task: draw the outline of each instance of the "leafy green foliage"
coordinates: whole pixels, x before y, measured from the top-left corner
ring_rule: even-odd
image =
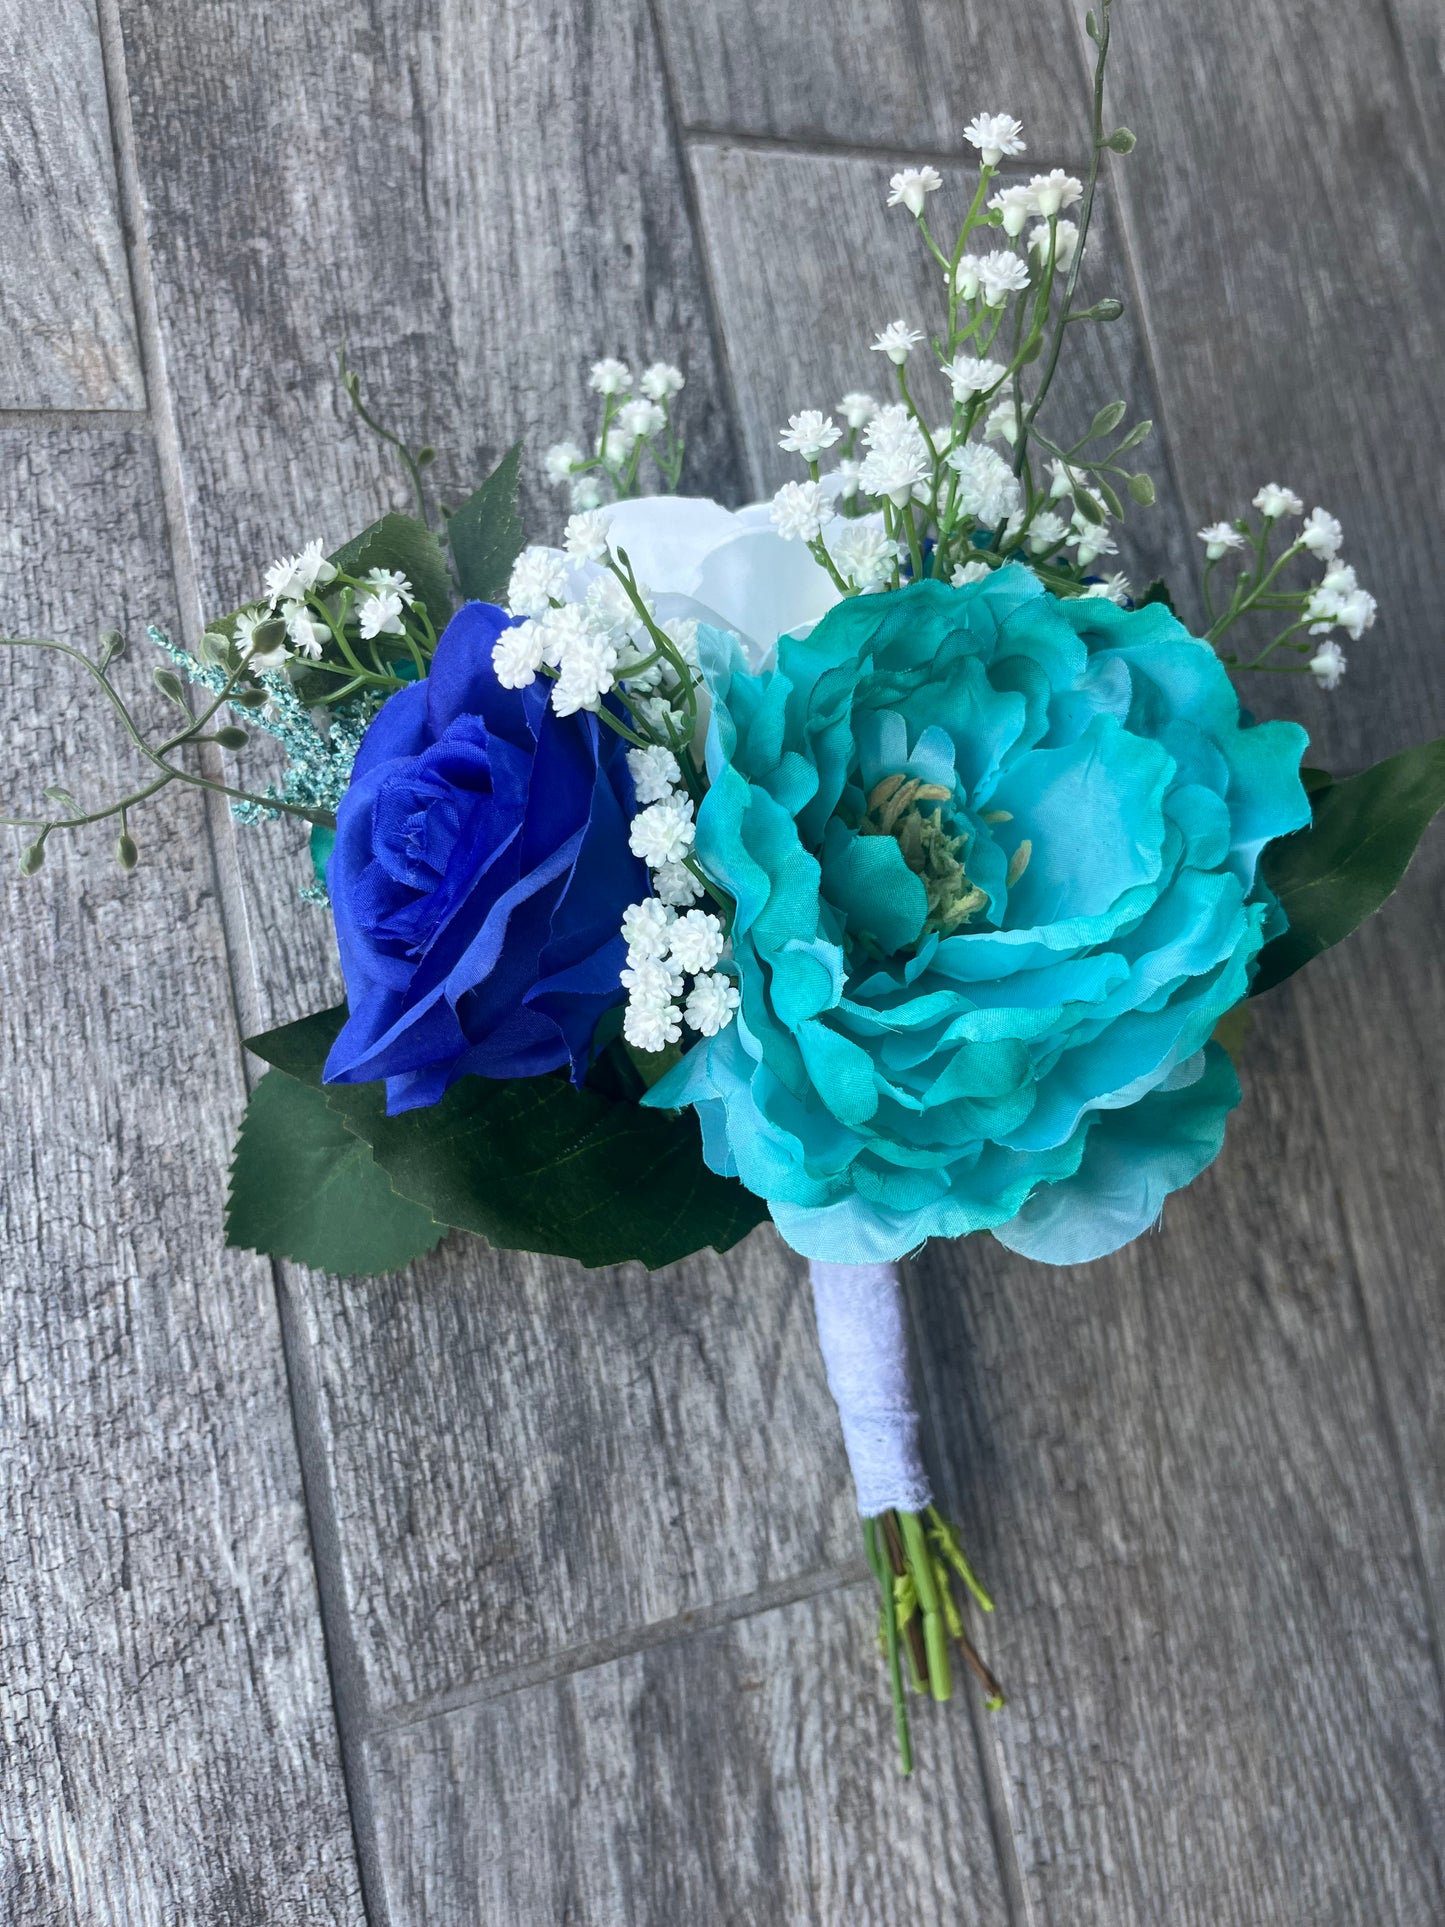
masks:
[[[424,603],[432,625],[439,634],[452,612],[452,590],[447,558],[440,541],[424,523],[411,516],[392,511],[372,524],[329,557],[340,571],[361,578],[374,568],[399,571],[409,579],[417,599]]]
[[[1163,578],[1156,578],[1148,586],[1143,595],[1138,601],[1137,606],[1142,608],[1154,604],[1162,604],[1172,614],[1177,613],[1173,599],[1167,584]]]
[[[524,543],[522,527],[515,504],[522,444],[515,442],[489,478],[451,514],[446,526],[462,594],[465,598],[498,603],[505,592],[511,568]]]
[[[1405,750],[1348,779],[1333,781],[1319,771],[1304,772],[1313,810],[1311,825],[1269,847],[1262,862],[1264,875],[1288,914],[1290,928],[1263,949],[1252,994],[1271,988],[1345,936],[1382,906],[1398,885],[1427,826],[1445,803],[1445,737]]]
[[[234,1155],[226,1227],[229,1245],[287,1258],[336,1274],[372,1274],[396,1270],[437,1245],[446,1230],[420,1206],[395,1192],[369,1150],[329,1108],[322,1092],[273,1068],[260,1080],[249,1102]]]
[[[766,1216],[766,1206],[734,1180],[717,1177],[704,1166],[695,1120],[647,1110],[593,1088],[576,1089],[560,1075],[514,1080],[462,1079],[437,1105],[387,1118],[383,1085],[321,1085],[321,1068],[346,1013],[336,1008],[247,1041],[256,1054],[314,1090],[331,1115],[367,1146],[395,1190],[422,1207],[433,1219],[481,1234],[499,1248],[554,1253],[593,1267],[637,1259],[653,1270],[709,1245],[725,1251]]]

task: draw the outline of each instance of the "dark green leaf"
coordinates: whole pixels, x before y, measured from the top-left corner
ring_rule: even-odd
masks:
[[[436,1105],[387,1118],[381,1085],[328,1085],[325,1102],[367,1143],[394,1186],[440,1220],[481,1234],[497,1248],[554,1253],[593,1267],[638,1260],[653,1270],[708,1246],[724,1251],[766,1217],[766,1205],[735,1180],[720,1178],[705,1168],[697,1121],[609,1099],[555,1075],[503,1081],[466,1077]]]
[[[245,1040],[246,1049],[293,1078],[319,1090],[322,1085],[322,1066],[346,1019],[346,1005],[339,1005]]]
[[[596,1266],[637,1259],[653,1269],[707,1247],[726,1250],[766,1216],[766,1206],[734,1180],[719,1178],[705,1167],[695,1119],[642,1109],[620,1097],[637,1073],[625,1079],[598,1079],[607,1089],[576,1089],[559,1075],[506,1081],[464,1078],[437,1105],[387,1118],[381,1084],[325,1086],[325,1102],[369,1145],[397,1191],[425,1207],[434,1218],[483,1235],[498,1248],[550,1252]],[[319,1089],[322,1066],[347,1013],[339,1006],[246,1041],[250,1050],[295,1078]]]
[[[512,446],[489,478],[449,516],[447,531],[463,597],[495,603],[504,595],[512,566],[523,545],[523,531],[515,504],[522,445],[519,441]]]
[[[1176,613],[1173,599],[1166,582],[1163,578],[1156,578],[1148,586],[1137,606],[1141,608],[1153,604],[1161,604],[1172,613]]]
[[[274,1069],[261,1078],[249,1102],[233,1158],[226,1226],[228,1244],[286,1258],[337,1274],[374,1274],[398,1269],[438,1244],[446,1229],[416,1204],[396,1193],[366,1147],[328,1106],[324,1094]]]
[[[1264,876],[1278,896],[1289,919],[1290,929],[1264,947],[1252,994],[1272,987],[1348,934],[1383,905],[1396,888],[1425,829],[1445,803],[1445,741],[1444,737],[1406,750],[1348,779],[1310,783],[1313,814],[1311,825],[1267,848],[1262,864]]]
[[[352,576],[363,577],[373,568],[399,571],[409,579],[416,597],[424,603],[433,626],[440,632],[452,612],[451,581],[445,553],[438,538],[424,524],[413,517],[393,512],[374,523],[329,557],[337,568]]]

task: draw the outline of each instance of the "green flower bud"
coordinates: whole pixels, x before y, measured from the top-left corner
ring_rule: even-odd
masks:
[[[28,877],[35,874],[43,865],[45,858],[45,841],[43,836],[26,848],[20,860],[19,866],[21,874]]]
[[[138,861],[138,848],[128,832],[123,831],[117,839],[115,854],[119,867],[126,872],[133,871]]]
[[[238,726],[228,725],[215,731],[212,739],[220,748],[230,751],[237,751],[243,748],[249,739],[247,730]]]

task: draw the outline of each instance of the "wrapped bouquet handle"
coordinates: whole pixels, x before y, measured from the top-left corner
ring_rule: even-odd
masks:
[[[956,1575],[985,1613],[994,1609],[963,1553],[957,1535],[937,1510],[920,1449],[921,1420],[912,1384],[904,1296],[899,1267],[895,1262],[855,1265],[808,1261],[819,1341],[829,1386],[837,1406],[869,1559],[881,1596],[881,1638],[887,1656],[902,1768],[912,1772],[912,1749],[902,1678],[905,1652],[913,1689],[942,1702],[953,1693],[948,1640],[953,1637],[983,1684],[991,1710],[1004,1705],[1003,1692],[968,1637],[950,1585]]]

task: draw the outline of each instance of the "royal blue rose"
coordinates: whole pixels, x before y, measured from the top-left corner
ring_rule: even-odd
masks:
[[[847,1264],[897,1258],[927,1239],[988,1229],[1014,1249],[1055,1263],[1092,1259],[1135,1237],[1218,1152],[1239,1084],[1212,1034],[1221,1015],[1247,994],[1258,950],[1284,921],[1257,868],[1263,847],[1309,820],[1298,768],[1306,734],[1294,723],[1246,724],[1224,667],[1161,606],[1126,612],[1101,599],[1055,600],[1028,570],[1014,565],[963,589],[932,582],[839,603],[805,637],[783,636],[775,668],[755,674],[731,639],[704,632],[703,660],[712,694],[708,792],[697,814],[696,854],[737,903],[732,939],[742,1001],[737,1022],[692,1050],[649,1094],[649,1103],[697,1107],[709,1163],[765,1197],[785,1238],[810,1257]]]
[[[427,677],[389,697],[364,736],[339,813],[328,878],[350,1014],[327,1060],[325,1076],[334,1082],[386,1081],[389,1113],[434,1104],[458,1077],[517,1078],[568,1068],[581,1081],[599,1018],[624,996],[618,978],[626,953],[619,931],[623,909],[647,890],[647,872],[627,845],[634,795],[621,738],[585,711],[561,718],[550,708],[545,680],[521,690],[502,689],[492,669],[492,644],[511,618],[491,604],[469,603],[458,612],[438,644]]]

